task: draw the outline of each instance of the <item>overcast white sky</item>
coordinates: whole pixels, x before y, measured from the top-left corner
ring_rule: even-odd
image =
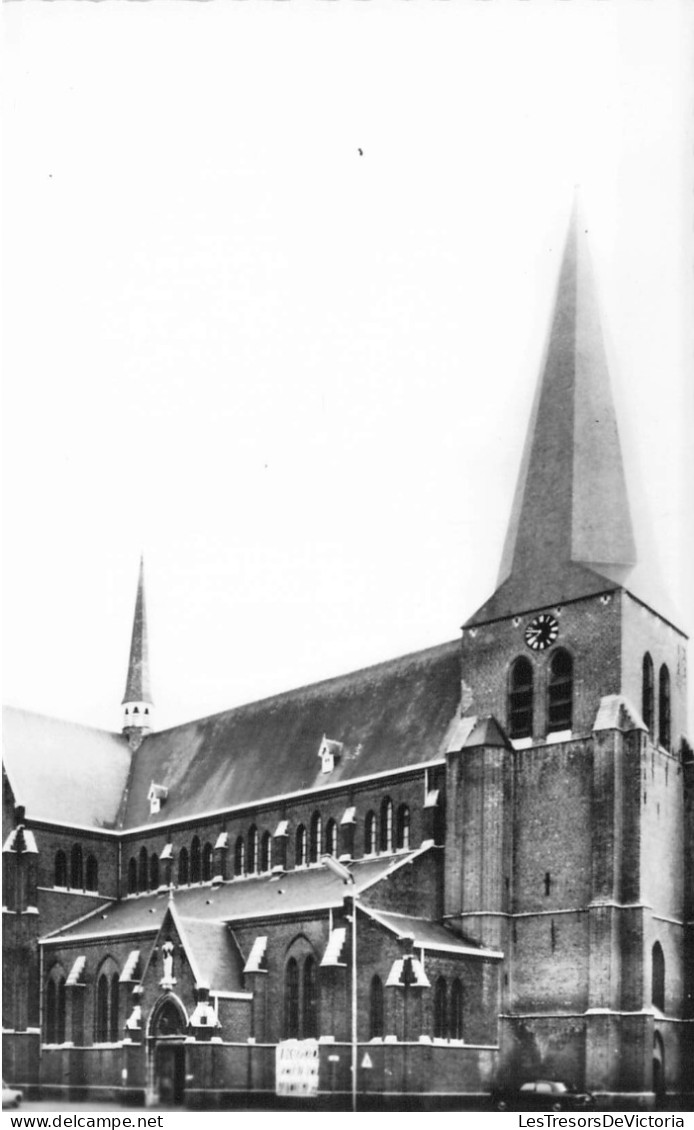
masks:
[[[146,557],[154,696],[163,726],[455,637],[460,625],[493,590],[575,182],[581,185],[620,411],[645,490],[633,499],[639,520],[650,511],[667,584],[690,626],[691,529],[687,535],[685,439],[691,432],[692,179],[691,8],[680,3],[438,2],[249,2],[245,4],[4,4],[4,461],[4,699],[13,704],[111,728],[119,725],[140,550]]]

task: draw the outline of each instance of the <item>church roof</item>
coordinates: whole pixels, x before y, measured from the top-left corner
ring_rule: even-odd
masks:
[[[172,820],[314,788],[333,786],[355,779],[444,757],[447,734],[457,715],[460,695],[459,643],[454,641],[423,651],[150,735],[134,756],[122,826],[131,827]],[[343,746],[331,772],[323,772],[319,753],[325,733]],[[151,817],[147,796],[152,780],[169,790],[160,814]]]
[[[434,951],[501,959],[504,954],[500,951],[491,950],[464,936],[455,933],[447,926],[424,918],[375,909],[370,907],[362,907],[365,913],[400,938],[411,938],[413,948]]]
[[[448,736],[457,719],[460,695],[459,641],[451,642],[152,734],[133,756],[125,739],[115,734],[11,708],[4,708],[4,760],[17,804],[24,804],[29,818],[110,829],[160,824],[316,788],[334,786],[352,780],[445,757]],[[330,772],[324,772],[319,752],[326,732],[341,747]],[[151,814],[149,794],[153,780],[167,795],[158,814]]]
[[[223,883],[218,886],[203,885],[177,889],[174,901],[176,913],[187,933],[189,920],[204,924],[258,919],[341,906],[347,893],[357,894],[386,878],[397,868],[411,861],[428,849],[420,848],[408,853],[355,861],[350,868],[355,884],[347,887],[341,878],[325,866],[295,869],[279,874],[255,876]],[[132,933],[157,933],[163,921],[169,904],[169,891],[131,897],[100,907],[91,915],[56,931],[46,940],[51,942],[126,935]]]
[[[3,710],[3,760],[16,803],[25,807],[31,819],[42,819],[89,827],[112,829],[117,825],[118,814],[127,782],[131,759],[130,749],[122,737],[100,730],[5,706]]]
[[[242,991],[244,987],[240,957],[227,926],[222,923],[190,918],[186,919],[180,918],[180,930],[182,938],[194,961],[195,969],[202,983],[212,988],[223,987],[229,991]]]
[[[550,331],[530,421],[499,574],[497,590],[467,623],[474,624],[624,586],[636,562],[636,550],[619,436],[584,225],[575,208],[564,252]]]

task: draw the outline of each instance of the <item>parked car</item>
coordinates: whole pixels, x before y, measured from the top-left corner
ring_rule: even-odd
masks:
[[[17,1108],[22,1101],[23,1097],[22,1091],[12,1088],[2,1079],[2,1109],[13,1108]]]
[[[589,1092],[582,1092],[561,1081],[538,1080],[524,1083],[516,1088],[498,1088],[492,1094],[493,1103],[496,1109],[514,1111],[526,1109],[535,1110],[549,1110],[554,1111],[591,1109],[594,1105],[594,1098]]]

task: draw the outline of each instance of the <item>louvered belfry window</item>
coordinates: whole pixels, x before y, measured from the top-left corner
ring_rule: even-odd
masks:
[[[573,679],[573,661],[571,656],[564,648],[555,652],[551,659],[548,693],[548,732],[572,730]]]
[[[533,732],[533,668],[531,662],[525,657],[521,656],[514,662],[511,671],[509,694],[508,722],[510,738],[515,739],[531,737]]]

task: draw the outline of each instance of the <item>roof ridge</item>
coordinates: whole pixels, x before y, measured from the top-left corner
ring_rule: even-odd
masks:
[[[426,658],[437,652],[443,652],[447,649],[459,646],[459,638],[396,656],[386,660],[314,682],[305,684],[258,699],[243,703],[206,715],[188,720],[158,731],[148,738],[149,743],[156,738],[191,725],[210,721],[227,716],[238,711],[254,709],[285,701],[293,696],[325,688],[353,678],[388,669],[396,664],[414,660],[419,657]]]

